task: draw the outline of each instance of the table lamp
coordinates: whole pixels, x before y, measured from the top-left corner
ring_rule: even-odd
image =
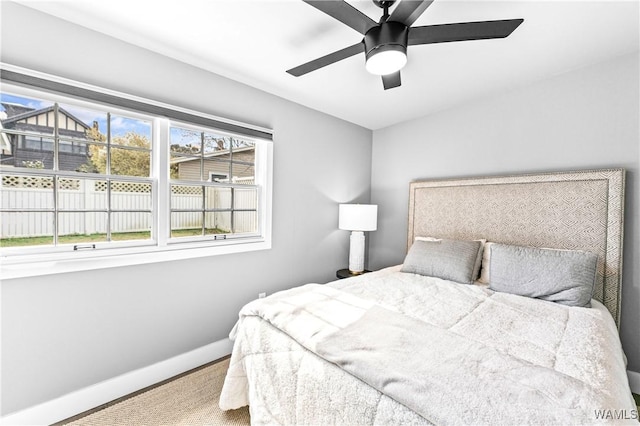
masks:
[[[352,231],[350,237],[349,266],[349,270],[353,275],[364,273],[364,268],[365,238],[364,231],[375,231],[377,228],[377,205],[359,204],[339,204],[339,229]]]

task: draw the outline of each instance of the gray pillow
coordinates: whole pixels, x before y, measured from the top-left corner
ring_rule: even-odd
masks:
[[[475,280],[474,271],[477,276],[476,262],[482,243],[478,241],[467,241],[442,239],[434,241],[425,241],[419,240],[414,242],[406,257],[401,271],[435,277],[460,283],[469,284]]]
[[[490,289],[554,302],[571,306],[589,307],[593,292],[596,272],[597,254],[583,251],[545,249],[499,244],[493,244],[491,248],[490,277]]]

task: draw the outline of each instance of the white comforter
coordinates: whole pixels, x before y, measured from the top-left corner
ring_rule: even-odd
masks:
[[[253,424],[372,424],[407,423],[420,424],[582,424],[600,422],[599,418],[634,424],[637,414],[627,381],[624,358],[613,319],[601,304],[594,302],[594,308],[575,308],[491,291],[482,287],[456,284],[438,279],[403,273],[395,267],[356,278],[333,282],[325,286],[313,284],[282,292],[246,305],[231,335],[236,341],[220,401],[221,409],[233,409],[249,404]]]

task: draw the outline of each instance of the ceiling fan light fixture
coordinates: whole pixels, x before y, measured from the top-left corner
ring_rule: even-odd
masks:
[[[384,47],[390,47],[387,49],[378,49],[379,51],[374,52],[367,58],[365,66],[368,72],[375,75],[386,75],[394,73],[402,69],[406,65],[407,59],[406,52],[401,49],[394,49],[397,47],[403,47],[398,45],[390,45]]]
[[[364,39],[365,49],[366,69],[371,73],[377,75],[386,75],[394,73],[398,71],[404,67],[407,61],[408,27],[401,23],[391,21],[383,23],[378,26],[371,28],[365,35]]]

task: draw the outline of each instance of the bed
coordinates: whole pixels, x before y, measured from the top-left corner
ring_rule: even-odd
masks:
[[[619,338],[624,190],[624,169],[582,171],[410,182],[407,253],[403,264],[327,284],[306,284],[244,305],[231,335],[235,345],[219,403],[223,411],[249,405],[252,424],[585,424],[605,422],[637,424],[638,415],[626,375],[626,361]]]

